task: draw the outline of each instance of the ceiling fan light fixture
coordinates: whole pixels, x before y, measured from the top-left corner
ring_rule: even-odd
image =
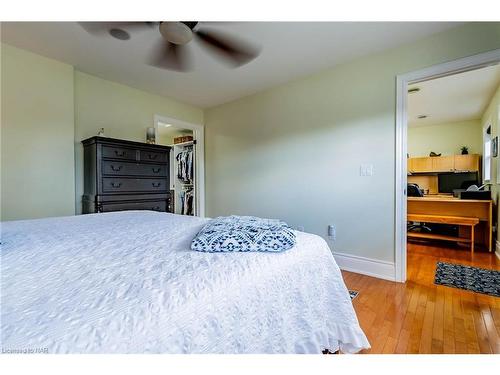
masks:
[[[193,37],[193,33],[190,27],[185,24],[181,22],[162,22],[159,27],[159,30],[164,39],[165,39],[171,43],[179,45],[184,45],[191,41]]]

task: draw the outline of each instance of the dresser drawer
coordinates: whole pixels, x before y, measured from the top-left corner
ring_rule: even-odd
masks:
[[[102,158],[109,158],[129,160],[136,160],[137,156],[137,149],[115,146],[102,145]]]
[[[140,150],[140,161],[153,162],[155,162],[162,163],[167,161],[167,153],[163,152],[148,151],[144,150]]]
[[[101,207],[100,212],[108,212],[130,210],[146,210],[162,212],[167,212],[167,203],[164,199],[163,201],[155,201],[135,202],[113,203],[102,204]]]
[[[168,171],[168,167],[166,164],[162,165],[134,163],[130,162],[118,161],[113,161],[107,160],[102,162],[102,173],[105,175],[113,175],[117,176],[130,175],[156,177],[163,177],[167,176]]]
[[[169,188],[167,179],[163,178],[143,178],[139,179],[129,178],[105,177],[102,180],[102,189],[104,193],[127,192],[151,192],[168,191]]]

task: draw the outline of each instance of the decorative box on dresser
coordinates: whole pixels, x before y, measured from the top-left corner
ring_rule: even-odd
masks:
[[[131,210],[150,210],[166,212],[171,212],[170,176],[169,155],[171,147],[116,139],[96,136],[82,141],[84,149],[84,194],[82,198],[82,210],[83,214],[90,213]]]

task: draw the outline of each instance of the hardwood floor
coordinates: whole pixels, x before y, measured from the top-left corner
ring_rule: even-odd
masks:
[[[345,271],[343,273],[347,287],[360,292],[358,297],[352,301],[361,325],[373,347],[365,353],[500,353],[500,298],[449,287],[433,285],[436,262],[440,261],[500,270],[500,260],[492,253],[477,251],[473,256],[467,248],[458,247],[443,247],[450,245],[435,244],[431,245],[408,243],[408,281],[404,284],[387,281]]]

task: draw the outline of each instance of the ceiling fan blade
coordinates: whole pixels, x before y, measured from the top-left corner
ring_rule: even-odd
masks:
[[[227,34],[212,30],[204,29],[194,30],[195,35],[203,42],[203,44],[213,52],[222,57],[230,64],[237,67],[245,64],[249,62],[259,55],[260,49],[247,43],[233,37],[229,37]]]
[[[163,69],[185,72],[192,70],[192,58],[186,45],[178,45],[162,40],[157,46],[150,61],[150,65]]]
[[[77,22],[83,28],[90,34],[98,36],[110,35],[118,39],[125,40],[130,38],[128,31],[137,30],[145,30],[154,28],[160,22]]]

